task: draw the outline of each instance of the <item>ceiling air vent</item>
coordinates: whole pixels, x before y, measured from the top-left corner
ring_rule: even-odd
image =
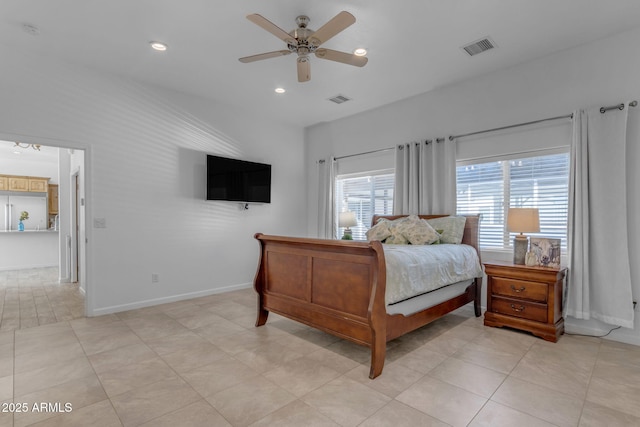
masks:
[[[342,95],[337,95],[329,99],[329,101],[331,101],[337,104],[340,104],[348,101],[352,99]]]
[[[492,49],[496,47],[495,43],[488,37],[482,39],[462,47],[463,50],[467,52],[471,56],[473,56],[486,51]]]

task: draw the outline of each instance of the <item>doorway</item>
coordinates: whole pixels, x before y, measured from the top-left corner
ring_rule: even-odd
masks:
[[[85,316],[88,312],[87,292],[85,208],[84,204],[86,188],[86,172],[85,167],[88,150],[61,146],[59,141],[12,135],[8,136],[0,133],[0,169],[4,174],[49,177],[53,188],[57,185],[58,211],[47,207],[49,218],[45,226],[32,231],[48,232],[51,242],[51,251],[58,252],[44,260],[33,261],[37,256],[21,257],[30,261],[26,264],[22,262],[17,265],[0,265],[0,277],[11,278],[4,281],[6,287],[12,287],[12,277],[20,277],[20,283],[24,283],[26,277],[37,292],[43,293],[39,283],[46,286],[46,293],[56,292],[56,300],[61,301],[63,295],[73,295],[72,288],[78,290],[82,301],[78,310],[78,297],[68,298],[64,297],[70,305],[73,299],[73,309],[56,306],[51,310],[47,309],[48,314],[30,322],[29,326],[35,326],[43,322],[47,323]],[[56,149],[58,153],[55,159],[45,159],[47,154]],[[55,169],[46,169],[45,162],[55,162]],[[14,148],[15,140],[20,140],[21,146],[29,148]],[[18,155],[13,152],[19,149],[25,150]],[[0,245],[0,254],[5,250]],[[7,252],[16,252],[7,247]],[[45,311],[38,307],[38,312]],[[0,322],[4,316],[0,314]]]

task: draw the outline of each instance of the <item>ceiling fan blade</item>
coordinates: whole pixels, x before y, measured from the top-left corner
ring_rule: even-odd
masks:
[[[363,67],[368,62],[368,58],[362,56],[358,56],[344,52],[328,49],[323,48],[318,50],[314,53],[318,58],[330,60],[343,63],[354,66]]]
[[[313,34],[308,37],[309,41],[316,46],[318,46],[324,43],[337,34],[356,22],[356,20],[354,16],[348,12],[342,11],[326,23]]]
[[[258,14],[251,14],[246,16],[247,19],[274,35],[288,44],[297,45],[296,40],[284,30],[274,24],[262,16]]]
[[[310,80],[310,61],[308,57],[304,56],[300,56],[297,60],[297,66],[298,82],[305,82]]]
[[[248,63],[260,60],[281,56],[287,55],[292,52],[288,50],[280,50],[276,51],[270,52],[254,55],[239,58],[239,62]]]

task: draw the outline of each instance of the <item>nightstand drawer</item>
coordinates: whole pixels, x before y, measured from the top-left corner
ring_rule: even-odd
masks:
[[[525,281],[514,279],[510,279],[499,277],[493,277],[491,289],[492,293],[509,297],[520,298],[547,303],[548,285],[545,283]]]
[[[548,308],[546,304],[542,304],[514,299],[498,297],[497,296],[492,299],[492,310],[493,312],[515,317],[541,322],[547,322],[547,316]]]

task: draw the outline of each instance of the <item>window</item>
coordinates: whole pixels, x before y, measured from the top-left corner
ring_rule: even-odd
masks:
[[[394,173],[393,169],[336,176],[336,189],[335,193],[336,207],[336,212],[352,211],[356,213],[358,225],[351,228],[354,240],[366,240],[365,232],[371,227],[371,219],[374,214],[385,215],[392,215],[393,203]],[[342,236],[345,228],[338,228],[338,236]]]
[[[540,223],[540,236],[561,239],[563,252],[566,248],[568,209],[569,156],[567,152],[557,152],[552,154],[495,161],[470,161],[457,165],[457,214],[481,214],[480,231],[480,246],[485,249],[507,249],[512,247],[514,233],[509,233],[505,227],[508,207],[530,207],[539,209]]]

